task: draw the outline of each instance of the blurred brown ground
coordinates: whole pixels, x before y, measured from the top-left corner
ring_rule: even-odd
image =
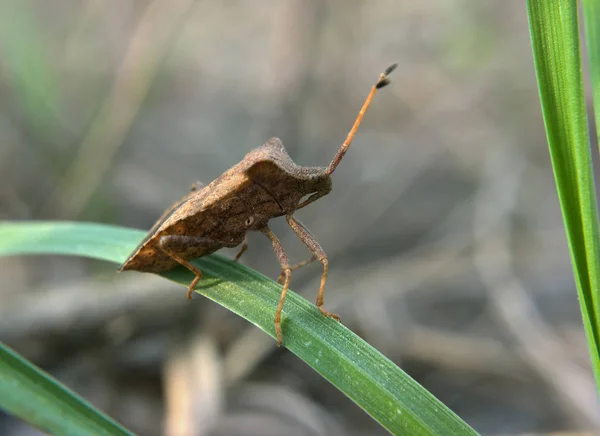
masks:
[[[331,263],[325,305],[340,314],[345,324],[392,359],[476,429],[485,434],[592,430],[599,427],[600,418],[544,133],[531,56],[525,7],[519,0],[379,1],[198,1],[0,0],[0,219],[83,220],[149,228],[165,207],[185,193],[194,180],[209,182],[271,136],[280,136],[295,162],[305,165],[326,165],[344,138],[376,74],[392,62],[400,62],[390,87],[378,94],[347,156],[335,174],[332,194],[297,214],[326,249]],[[201,435],[373,435],[386,433],[350,401],[260,331],[206,299],[184,300],[185,289],[147,274],[115,274],[115,265],[78,258],[0,258],[0,338],[140,435]],[[243,262],[275,279],[280,271],[268,241],[253,234]],[[320,273],[318,264],[294,273],[292,288],[314,301]],[[281,219],[272,225],[294,261],[307,257],[305,248]],[[24,424],[0,415],[0,434],[36,434]]]

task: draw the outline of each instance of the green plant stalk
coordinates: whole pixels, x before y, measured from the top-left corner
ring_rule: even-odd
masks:
[[[467,435],[476,434],[470,427],[392,362],[341,324],[329,318],[323,317],[313,304],[294,293],[289,292],[283,312],[284,345],[340,390],[393,434],[402,435]],[[38,222],[18,223],[0,222],[0,255],[37,254],[59,254],[87,256],[119,263],[123,262],[145,233],[137,230],[95,224]],[[193,261],[204,273],[198,292],[243,317],[275,338],[273,319],[282,286],[252,270],[216,254]],[[186,268],[178,268],[160,275],[187,286],[193,276]],[[183,294],[173,298],[185,298]]]
[[[54,434],[78,436],[87,434],[113,436],[128,435],[132,434],[77,395],[70,391],[44,372],[27,361],[5,345],[0,343],[0,405],[7,411],[32,424],[42,431]]]
[[[584,325],[597,386],[600,386],[600,309],[598,296],[600,271],[598,217],[590,149],[590,144],[582,76],[582,66],[579,44],[579,31],[577,15],[577,2],[573,0],[527,0],[527,6],[534,61],[549,149],[565,226]]]

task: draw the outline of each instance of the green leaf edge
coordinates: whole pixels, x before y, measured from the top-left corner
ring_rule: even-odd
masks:
[[[584,23],[585,35],[589,64],[590,80],[592,91],[594,111],[595,125],[600,127],[600,3],[596,0],[582,0],[582,14],[584,18]],[[600,131],[597,127],[596,132],[597,147],[600,147]]]
[[[430,435],[469,435],[477,433],[449,409],[392,362],[340,323],[322,316],[312,303],[289,291],[283,311],[284,346],[334,385],[366,412],[393,434]],[[146,232],[132,229],[92,223],[49,222],[0,222],[0,255],[49,254],[78,255],[120,263],[124,261]],[[197,292],[236,313],[275,338],[273,319],[281,289],[280,285],[257,272],[218,255],[211,255],[193,261],[204,273]],[[160,275],[187,287],[193,276],[186,268],[177,268]],[[5,407],[4,400],[0,394],[0,406]]]

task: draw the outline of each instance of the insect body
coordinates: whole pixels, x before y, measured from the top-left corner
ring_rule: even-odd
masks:
[[[133,270],[148,272],[162,272],[182,264],[196,275],[188,289],[187,297],[190,298],[203,273],[188,261],[210,254],[224,247],[235,247],[241,245],[241,249],[235,258],[236,262],[247,249],[246,233],[251,230],[262,232],[270,239],[282,270],[279,280],[283,288],[275,316],[275,328],[279,345],[282,345],[281,315],[292,271],[316,260],[322,263],[323,269],[316,305],[323,315],[339,320],[338,316],[323,309],[324,287],[328,271],[327,256],[319,244],[301,222],[292,215],[297,211],[331,191],[331,175],[345,154],[376,91],[389,83],[388,75],[395,69],[396,63],[387,69],[372,88],[348,136],[329,165],[325,167],[303,167],[293,163],[279,138],[272,138],[260,147],[249,152],[240,163],[231,168],[205,187],[197,183],[192,187],[192,191],[177,202],[162,215],[146,236],[123,264],[118,271]],[[289,225],[312,254],[312,258],[291,267],[288,258],[281,244],[268,225],[269,219],[284,215]]]

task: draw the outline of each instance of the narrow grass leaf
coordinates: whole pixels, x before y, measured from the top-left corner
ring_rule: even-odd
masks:
[[[27,361],[4,344],[0,343],[0,407],[28,422],[44,432],[68,436],[93,435],[119,436],[132,434],[77,395],[70,391],[44,372]]]
[[[291,351],[339,389],[394,435],[471,435],[476,433],[455,414],[388,359],[341,324],[331,319],[323,317],[313,304],[290,291],[283,312],[284,345]],[[16,223],[0,222],[0,255],[33,254],[69,254],[107,260],[122,263],[144,235],[141,231],[97,224],[45,222]],[[281,290],[280,285],[254,271],[218,255],[212,255],[193,261],[204,273],[198,290],[201,294],[245,318],[272,337],[275,337],[273,319]],[[177,268],[162,275],[187,287],[193,275],[185,268]],[[173,298],[185,298],[183,293]],[[4,400],[0,396],[0,407]]]
[[[577,2],[573,0],[527,0],[527,6],[534,61],[548,143],[569,246],[582,315],[596,381],[600,386],[600,309],[598,296],[600,271],[598,217],[593,175],[588,127],[582,76],[582,66],[579,43],[579,31],[577,13]]]

